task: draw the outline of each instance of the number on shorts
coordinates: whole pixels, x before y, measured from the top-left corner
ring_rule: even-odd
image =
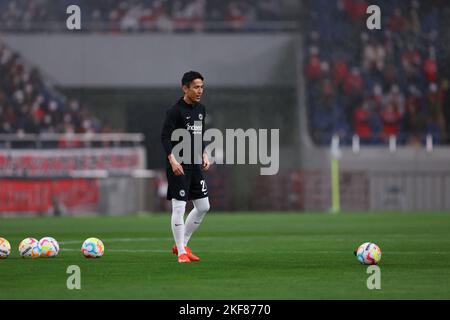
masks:
[[[207,190],[207,189],[206,185],[205,180],[201,180],[200,183],[202,186],[202,192],[206,192]]]

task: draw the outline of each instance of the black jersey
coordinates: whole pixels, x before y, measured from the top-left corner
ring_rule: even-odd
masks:
[[[180,163],[185,167],[199,167],[201,164],[194,164],[194,159],[201,159],[202,154],[197,154],[199,152],[203,153],[205,147],[205,143],[203,141],[203,136],[205,129],[205,119],[206,115],[205,106],[199,103],[191,105],[185,102],[182,97],[177,103],[168,109],[166,115],[162,129],[161,138],[164,149],[167,156],[171,154],[173,147],[179,143],[179,141],[171,141],[171,137],[174,130],[179,129],[185,129],[189,132],[191,139],[191,159],[190,163]],[[194,147],[194,139],[201,141],[201,150],[196,150]]]

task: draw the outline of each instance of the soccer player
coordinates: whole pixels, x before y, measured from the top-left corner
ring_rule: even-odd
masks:
[[[172,212],[171,223],[175,244],[172,249],[173,253],[178,255],[178,263],[187,263],[200,260],[198,256],[194,255],[187,245],[192,235],[199,226],[210,207],[207,188],[202,172],[209,169],[210,163],[207,155],[204,151],[205,147],[203,140],[206,113],[205,108],[200,102],[204,90],[203,77],[199,72],[189,71],[183,75],[181,83],[184,95],[177,103],[167,110],[161,136],[162,143],[167,156],[167,165],[166,171],[168,183],[167,200],[172,200]],[[191,161],[187,163],[179,163],[173,154],[172,149],[179,142],[171,140],[172,132],[177,129],[187,129],[191,138]],[[193,208],[184,222],[186,204],[188,200],[193,200]],[[195,135],[200,135],[202,143],[201,148],[194,148],[194,139]],[[201,160],[196,164],[194,159],[199,156]],[[195,154],[196,149],[200,150],[201,154]]]

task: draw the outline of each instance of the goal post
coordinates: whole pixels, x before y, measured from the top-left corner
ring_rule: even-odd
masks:
[[[332,201],[331,206],[331,212],[336,213],[340,212],[340,190],[339,183],[340,185],[339,172],[339,160],[341,156],[341,153],[339,149],[339,135],[333,135],[332,140],[330,153],[331,167],[331,197]]]

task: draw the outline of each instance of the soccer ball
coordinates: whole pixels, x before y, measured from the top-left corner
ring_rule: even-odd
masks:
[[[5,259],[10,255],[11,249],[10,243],[6,239],[2,238],[0,238],[0,259]]]
[[[366,242],[359,246],[357,250],[356,249],[355,254],[358,260],[361,264],[372,265],[376,265],[381,259],[381,249],[375,244],[370,242]]]
[[[34,238],[29,237],[21,241],[21,242],[19,246],[19,251],[20,255],[24,258],[28,258],[28,257],[32,258],[36,258],[40,256],[40,253],[39,242]]]
[[[81,249],[82,254],[87,258],[99,258],[103,255],[104,251],[104,245],[102,241],[100,239],[96,238],[89,238],[84,241],[84,242]]]
[[[58,255],[59,251],[59,245],[57,241],[54,238],[50,237],[45,237],[41,239],[40,238],[39,243],[40,255],[43,257],[54,257]]]

